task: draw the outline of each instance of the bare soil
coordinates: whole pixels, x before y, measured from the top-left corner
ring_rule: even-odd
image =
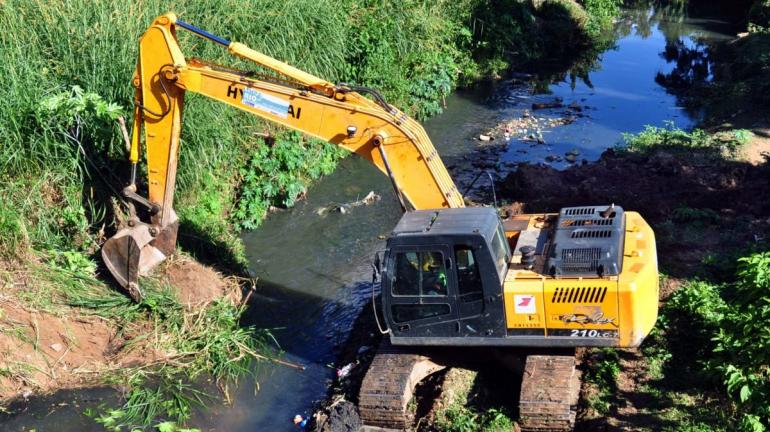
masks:
[[[710,254],[740,249],[751,243],[767,238],[770,233],[770,200],[763,199],[770,187],[770,167],[768,163],[755,164],[748,161],[726,159],[710,152],[698,152],[688,149],[655,150],[649,154],[617,154],[611,150],[606,151],[598,161],[559,171],[548,166],[523,164],[505,179],[501,188],[501,196],[514,201],[515,206],[529,213],[552,211],[564,206],[615,204],[642,214],[656,231],[661,269],[671,277],[686,277],[698,274]]]
[[[175,288],[178,297],[182,304],[191,309],[200,307],[216,299],[231,295],[235,284],[220,273],[211,268],[185,256],[174,256],[163,270],[166,281]]]
[[[10,265],[3,265],[0,270],[5,270],[0,298],[0,405],[5,405],[13,400],[24,399],[62,389],[82,387],[97,384],[100,373],[125,367],[142,365],[162,361],[165,355],[142,345],[129,348],[126,342],[142,334],[152,331],[151,324],[136,323],[130,329],[119,332],[114,322],[95,316],[85,315],[78,309],[56,304],[52,310],[36,310],[17,298],[15,291],[21,287],[29,287],[30,281],[25,271],[17,268],[9,271]],[[174,259],[160,270],[162,276],[177,289],[181,301],[189,307],[198,307],[225,295],[235,296],[234,283],[210,268],[185,257]]]
[[[770,128],[755,128],[752,132],[752,136],[744,151],[745,158],[751,163],[755,165],[760,165],[766,162],[769,157],[770,159]]]

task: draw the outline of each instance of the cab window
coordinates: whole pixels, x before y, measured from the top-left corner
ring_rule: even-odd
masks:
[[[402,252],[396,254],[392,290],[393,296],[447,296],[447,280],[445,264],[443,254],[439,251],[416,251],[414,252]]]
[[[455,259],[457,271],[457,278],[460,301],[465,302],[472,302],[483,298],[482,285],[479,269],[475,254],[470,246],[460,245],[455,246]]]
[[[496,268],[502,279],[504,279],[510,252],[507,243],[504,233],[500,227],[495,233],[492,239],[491,246]]]

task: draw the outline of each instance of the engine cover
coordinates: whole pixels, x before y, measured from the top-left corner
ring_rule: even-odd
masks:
[[[547,272],[552,276],[580,277],[613,276],[619,275],[622,264],[622,256],[625,224],[624,211],[620,206],[608,205],[610,206],[592,206],[564,208],[560,211],[548,255]]]

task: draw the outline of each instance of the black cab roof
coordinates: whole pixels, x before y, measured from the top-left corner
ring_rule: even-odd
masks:
[[[480,234],[489,242],[499,226],[499,216],[494,208],[473,207],[472,208],[461,208],[411,211],[404,214],[392,232],[391,237],[435,235],[457,235]]]

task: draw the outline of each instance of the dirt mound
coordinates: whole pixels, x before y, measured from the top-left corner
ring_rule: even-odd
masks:
[[[6,402],[13,399],[26,399],[32,396],[61,389],[85,386],[95,383],[100,373],[106,370],[152,363],[163,359],[165,355],[147,347],[125,349],[128,341],[151,330],[145,325],[136,322],[131,328],[119,330],[114,322],[95,316],[84,315],[77,309],[55,303],[52,311],[38,310],[25,306],[14,298],[14,293],[9,291],[0,300],[0,401]],[[181,302],[191,309],[200,307],[217,298],[228,296],[233,302],[240,299],[240,290],[236,280],[224,278],[217,272],[186,257],[175,257],[162,269],[162,277],[176,289]],[[24,277],[24,271],[11,271],[6,274],[20,286],[30,283]]]
[[[94,372],[102,369],[113,361],[111,353],[115,334],[104,321],[95,317],[84,317],[58,316],[43,312],[25,310],[20,306],[11,302],[3,302],[0,306],[0,372],[0,399],[6,399],[20,396],[26,398],[34,392],[74,386],[87,383]]]
[[[233,292],[233,286],[238,283],[230,283],[220,274],[211,268],[184,256],[178,256],[173,258],[163,271],[167,280],[175,289],[181,303],[190,308],[198,307],[214,300],[228,295]]]
[[[619,155],[608,149],[597,162],[559,171],[547,166],[523,164],[503,181],[502,192],[506,197],[525,202],[527,212],[548,211],[559,207],[590,204],[616,203],[629,210],[636,210],[652,221],[661,221],[671,217],[675,209],[684,207],[712,209],[723,213],[758,217],[770,214],[770,201],[759,199],[770,187],[770,170],[766,164],[756,166],[745,162],[713,158],[709,155],[700,155],[694,152],[685,156],[661,150],[648,155],[626,154]]]

